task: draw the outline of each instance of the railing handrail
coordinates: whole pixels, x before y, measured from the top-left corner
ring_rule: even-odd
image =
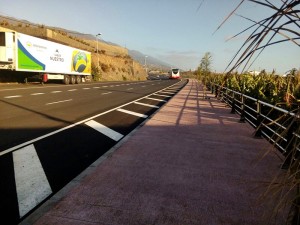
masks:
[[[249,99],[257,102],[267,106],[269,107],[277,110],[290,115],[293,116],[297,115],[296,114],[292,112],[271,104],[260,100],[252,97],[248,95],[244,94],[234,90],[230,89],[226,87],[223,87],[220,85],[212,83],[215,85],[219,87],[221,87],[236,94],[238,94],[245,97]]]
[[[255,136],[261,136],[265,137],[268,141],[272,143],[285,155],[290,152],[293,146],[298,146],[300,142],[300,134],[296,132],[296,127],[300,127],[300,109],[295,113],[282,108],[260,100],[223,86],[213,83],[212,83],[216,96],[220,95],[224,102],[232,107],[232,113],[237,112],[241,117],[240,121],[242,122],[247,121],[251,126],[256,127]],[[262,110],[262,106],[264,109],[268,109],[268,113],[264,110]],[[252,105],[249,101],[244,101],[248,99],[248,100],[252,101]],[[297,144],[295,145],[290,143],[292,142]],[[287,122],[292,124],[286,125]],[[238,100],[236,97],[240,96]]]

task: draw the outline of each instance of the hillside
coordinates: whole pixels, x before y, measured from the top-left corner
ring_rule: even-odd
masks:
[[[79,36],[72,33],[68,33],[65,29],[51,28],[44,25],[39,25],[33,24],[27,21],[15,20],[17,19],[0,16],[0,26],[26,34],[49,40],[73,47],[92,52],[92,63],[93,77],[97,80],[145,80],[147,76],[146,71],[140,63],[131,58],[128,54],[128,50],[122,47],[104,42],[93,40],[89,36],[85,38],[84,35]],[[97,51],[97,45],[98,47],[98,54]]]

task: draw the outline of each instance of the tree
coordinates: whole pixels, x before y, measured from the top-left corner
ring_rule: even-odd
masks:
[[[202,58],[200,62],[200,64],[198,68],[197,73],[198,79],[202,81],[204,90],[204,95],[205,95],[207,80],[211,72],[212,56],[210,52],[206,52]]]
[[[209,76],[211,72],[212,56],[210,52],[206,52],[202,58],[201,60],[197,72],[198,70],[197,76],[198,74],[198,79],[202,81],[204,85],[206,84],[206,80],[208,76]]]

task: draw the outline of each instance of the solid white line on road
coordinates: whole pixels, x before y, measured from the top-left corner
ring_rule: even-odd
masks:
[[[167,101],[159,99],[148,97],[147,97],[144,99],[155,100],[156,101],[167,102]]]
[[[67,91],[73,92],[71,91],[77,91],[77,89],[71,89]]]
[[[173,97],[171,96],[165,95],[157,94],[153,94],[155,95],[165,97]]]
[[[101,95],[106,95],[111,93],[113,92],[104,92],[106,93],[101,93]]]
[[[46,93],[33,93],[30,95],[34,96],[38,95],[42,95]]]
[[[18,98],[23,96],[21,95],[17,95],[13,96],[9,96],[3,97],[8,99],[11,98]]]
[[[35,148],[33,144],[13,152],[13,158],[15,178],[17,195],[19,208],[19,212],[20,218],[22,217],[41,202],[52,193],[52,191],[44,171],[38,156]]]
[[[61,91],[53,91],[50,93],[59,93],[63,91]]]
[[[118,109],[116,110],[127,114],[128,114],[143,118],[147,118],[149,116],[142,114],[131,111],[123,109]]]
[[[47,103],[44,105],[49,105],[61,103],[65,102],[72,101],[72,99],[68,99],[68,100],[57,101],[55,102]]]
[[[158,106],[149,104],[142,103],[138,102],[133,102],[136,104],[137,104],[149,107],[156,108],[160,108]]]
[[[119,141],[124,135],[121,134],[101,124],[93,120],[91,120],[85,123],[85,124],[90,127],[94,129],[108,137],[116,141]]]

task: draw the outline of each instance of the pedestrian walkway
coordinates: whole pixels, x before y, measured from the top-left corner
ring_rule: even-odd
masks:
[[[109,155],[102,160],[71,188],[67,188],[60,193],[60,197],[54,196],[42,211],[22,223],[39,225],[90,225],[94,224],[105,225],[148,225],[152,224],[163,225],[235,225],[250,224],[257,225],[276,224],[266,216],[271,212],[271,206],[274,202],[266,203],[258,198],[266,190],[268,183],[278,171],[280,162],[279,158],[272,154],[262,157],[265,152],[273,146],[263,139],[252,138],[253,129],[248,123],[239,123],[239,116],[230,113],[230,109],[209,93],[204,97],[201,85],[195,80],[190,80],[188,84],[157,113]],[[277,224],[282,224],[282,220],[279,215]]]

